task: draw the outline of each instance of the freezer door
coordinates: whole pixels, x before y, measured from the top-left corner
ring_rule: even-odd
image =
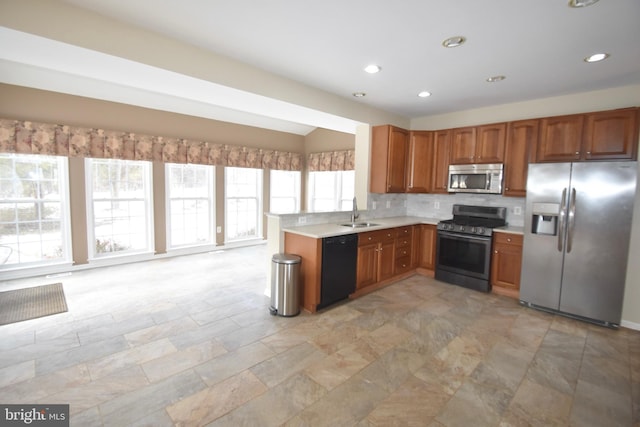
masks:
[[[545,214],[551,214],[551,207],[555,207],[559,219],[560,207],[568,203],[567,193],[570,186],[571,163],[529,164],[527,187],[527,193],[525,205],[525,225],[523,245],[523,261],[521,277],[520,300],[555,310],[559,308],[563,260],[563,249],[565,245],[565,237],[564,228],[559,223],[557,234],[532,234],[535,213],[534,206],[543,206]],[[564,189],[565,197],[564,203],[562,197]]]
[[[571,197],[569,201],[569,216],[574,211],[573,224],[569,223],[560,302],[560,311],[592,319],[616,324],[620,323],[635,193],[637,164],[633,162],[585,162],[573,164],[571,181],[572,185]]]

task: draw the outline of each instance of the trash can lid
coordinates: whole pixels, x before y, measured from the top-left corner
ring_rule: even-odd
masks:
[[[278,254],[274,254],[272,258],[272,261],[277,263],[284,264],[293,264],[300,263],[301,261],[301,257],[297,255],[282,253]]]

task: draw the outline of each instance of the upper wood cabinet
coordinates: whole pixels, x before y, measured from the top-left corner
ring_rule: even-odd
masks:
[[[433,131],[434,142],[433,143],[433,160],[432,189],[432,193],[447,193],[448,175],[450,153],[451,137],[451,130]]]
[[[450,158],[450,164],[456,164],[489,163],[503,163],[504,159],[505,142],[506,134],[506,123],[493,124],[480,126],[453,129],[452,134]]]
[[[406,181],[406,192],[411,193],[426,193],[431,191],[432,183],[433,143],[433,133],[426,131],[412,131],[409,135],[408,158],[407,156],[406,169],[407,174]]]
[[[637,157],[638,135],[638,108],[633,108],[556,117],[545,118],[541,120],[540,137],[536,152],[536,162],[552,162],[594,160],[633,160]]]
[[[526,190],[528,167],[532,150],[537,144],[539,132],[539,120],[524,120],[508,123],[505,150],[504,173],[504,196],[521,197],[526,197]]]
[[[582,134],[584,125],[584,114],[552,117],[542,119],[540,123],[540,138],[537,146],[536,157],[536,162],[558,162],[579,160],[581,155]]]
[[[370,173],[370,191],[374,193],[396,193],[405,192],[406,163],[409,141],[409,131],[389,125],[373,126],[372,133],[371,158]]]
[[[583,156],[585,160],[595,160],[622,159],[633,160],[637,157],[638,137],[638,115],[639,109],[635,108],[591,113],[587,115],[584,132]]]

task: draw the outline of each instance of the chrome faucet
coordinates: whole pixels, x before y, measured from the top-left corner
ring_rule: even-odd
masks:
[[[352,213],[351,216],[351,222],[354,223],[359,217],[359,215],[357,205],[357,201],[355,196],[353,199]]]

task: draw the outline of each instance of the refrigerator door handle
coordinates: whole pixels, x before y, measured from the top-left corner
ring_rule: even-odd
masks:
[[[576,197],[576,192],[575,188],[572,188],[571,193],[571,200],[569,205],[568,220],[568,225],[567,248],[567,253],[571,252],[572,248],[572,244],[573,236],[575,225],[575,219]]]
[[[563,251],[563,239],[565,234],[566,216],[566,204],[567,188],[564,188],[562,194],[560,210],[559,215],[559,228],[557,246],[558,251],[561,252]]]

